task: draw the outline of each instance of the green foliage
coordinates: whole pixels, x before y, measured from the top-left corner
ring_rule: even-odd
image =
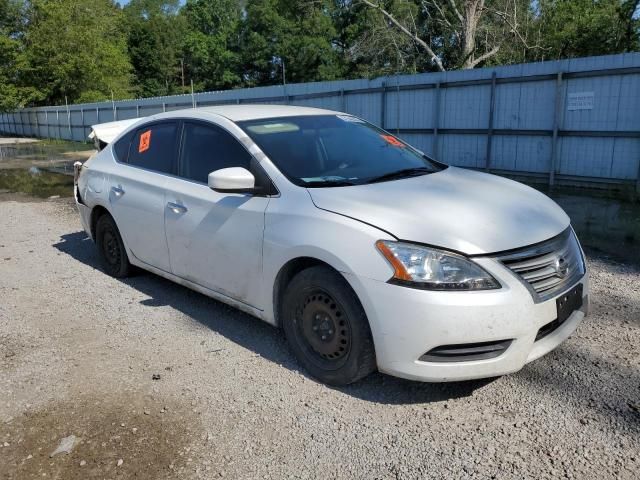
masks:
[[[543,58],[554,59],[607,54],[617,52],[638,50],[640,46],[638,31],[640,26],[637,15],[634,19],[634,13],[638,7],[638,1],[602,0],[541,0],[539,4],[539,17],[540,31],[547,51]]]
[[[19,76],[27,67],[25,61],[21,39],[22,25],[21,26],[22,3],[14,0],[0,0],[0,111],[8,111],[25,105],[41,97],[36,88],[29,86],[21,86]]]
[[[124,9],[127,33],[127,46],[134,73],[135,95],[145,97],[176,94],[181,91],[182,84],[181,80],[182,39],[186,32],[186,24],[183,16],[179,15],[179,0],[132,0]]]
[[[199,90],[206,90],[225,89],[237,87],[241,81],[241,75],[239,70],[238,37],[241,21],[241,9],[238,0],[188,0],[181,12],[185,19],[187,25],[187,29],[184,39],[184,56],[188,77],[194,81],[195,87]]]
[[[28,80],[40,90],[47,103],[64,103],[66,96],[70,102],[89,102],[109,99],[112,93],[117,98],[130,96],[130,74],[131,66],[127,55],[125,37],[121,27],[123,20],[122,12],[109,0],[33,0],[29,2],[28,27],[25,34],[25,50]]]
[[[359,0],[132,0],[122,8],[112,0],[0,0],[0,111],[28,105],[63,104],[66,96],[70,103],[94,101],[132,96],[157,96],[189,91],[192,80],[196,91],[279,84],[283,82],[299,82],[368,77],[435,70],[422,41],[433,50],[446,69],[494,65],[640,50],[640,0],[485,0],[476,23],[471,49],[460,14],[479,0],[368,0],[369,5]],[[377,6],[382,8],[409,31],[402,32]]]
[[[345,72],[339,50],[333,46],[337,33],[330,14],[331,2],[310,2],[302,0],[248,0],[246,7],[246,14],[242,37],[242,52],[244,81],[245,85],[267,85],[283,82],[283,73],[287,82],[296,82],[330,80],[341,78]]]

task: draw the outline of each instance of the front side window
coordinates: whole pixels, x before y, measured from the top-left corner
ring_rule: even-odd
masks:
[[[250,168],[251,156],[245,148],[230,134],[221,128],[211,125],[187,122],[184,126],[182,154],[179,172],[179,176],[192,180],[204,183],[208,183],[208,175],[213,171],[225,168],[236,167]]]
[[[238,123],[244,130],[269,157],[274,164],[295,184],[307,187],[341,186],[363,184],[437,172],[447,167],[432,160],[397,138],[360,119],[347,115],[316,115],[275,118],[247,121]]]
[[[172,173],[176,149],[177,131],[177,122],[164,122],[166,123],[152,124],[139,128],[133,138],[130,145],[128,163],[131,165],[164,173]]]

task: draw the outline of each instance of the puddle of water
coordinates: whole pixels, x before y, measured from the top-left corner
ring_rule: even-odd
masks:
[[[71,142],[61,142],[41,141],[39,142],[20,144],[0,144],[0,170],[7,169],[37,167],[51,169],[62,172],[73,173],[73,163],[78,160],[84,161],[94,152],[89,145]]]
[[[569,214],[573,226],[583,246],[590,247],[622,259],[636,262],[640,262],[640,203],[632,201],[555,192],[550,196]]]
[[[78,160],[85,161],[93,152],[88,145],[72,142],[48,141],[39,141],[31,143],[22,143],[0,144],[0,193],[21,193],[40,198],[47,198],[53,196],[68,197],[72,195],[73,179],[73,163]]]
[[[52,196],[68,197],[73,195],[73,178],[71,175],[44,170],[38,167],[32,166],[27,169],[0,169],[0,192],[22,193],[40,198],[48,198]]]

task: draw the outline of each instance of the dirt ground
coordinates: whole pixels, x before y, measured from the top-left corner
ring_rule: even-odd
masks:
[[[68,198],[40,202],[24,196],[0,194],[0,479],[79,479],[344,478],[388,479],[407,478],[555,478],[640,479],[640,268],[598,255],[589,255],[592,283],[592,313],[564,345],[515,374],[492,380],[446,384],[421,384],[376,374],[348,388],[333,389],[319,384],[298,369],[280,331],[224,305],[145,272],[121,282],[100,272],[94,245],[81,230],[78,216]],[[63,438],[73,434],[78,439],[71,453],[49,457]]]

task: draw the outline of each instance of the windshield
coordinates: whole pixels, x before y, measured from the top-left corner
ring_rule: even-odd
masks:
[[[240,127],[249,135],[285,176],[298,185],[308,187],[348,186],[428,174],[447,167],[430,159],[395,137],[360,119],[347,115],[318,115],[275,118],[239,122]]]

